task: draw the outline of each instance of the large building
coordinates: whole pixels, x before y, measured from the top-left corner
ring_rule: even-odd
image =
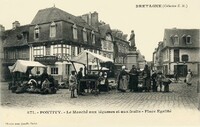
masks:
[[[8,66],[13,64],[17,59],[30,60],[34,60],[43,63],[48,66],[48,73],[52,75],[60,81],[61,80],[68,77],[70,72],[70,64],[66,61],[77,55],[84,50],[88,50],[97,53],[101,50],[101,45],[100,36],[99,32],[84,21],[81,17],[77,17],[55,7],[44,9],[38,11],[38,12],[32,21],[30,25],[20,26],[20,23],[17,21],[13,23],[13,28],[4,32],[5,36],[3,41],[4,53],[4,57],[3,66],[5,74],[3,77],[9,77],[9,73]]]
[[[200,50],[200,30],[198,29],[179,29],[173,28],[175,29],[165,29],[164,34],[164,38],[162,43],[159,43],[159,45],[157,49],[157,54],[156,58],[158,59],[157,63],[161,63],[156,66],[160,66],[160,64],[162,64],[162,69],[165,74],[171,74],[178,73],[179,76],[186,76],[188,70],[190,69],[193,73],[195,75],[199,74],[200,64],[200,54],[199,56]]]
[[[127,40],[127,34],[123,34],[123,32],[119,30],[112,30],[109,24],[99,21],[97,12],[85,14],[81,16],[75,16],[55,7],[48,8],[39,10],[35,16],[30,24],[20,26],[19,20],[12,23],[13,27],[14,28],[7,30],[2,26],[0,26],[0,41],[1,47],[0,54],[2,61],[1,74],[3,79],[7,79],[12,78],[8,67],[12,65],[19,59],[23,60],[38,61],[46,65],[47,67],[47,73],[52,75],[56,80],[61,81],[66,80],[69,76],[70,72],[73,68],[72,64],[67,61],[76,56],[84,50],[87,50],[96,53],[114,60],[114,63],[120,70],[122,65],[126,65],[127,61],[127,55],[129,51],[130,46]],[[35,70],[38,74],[42,72],[41,70]]]
[[[112,33],[114,44],[114,60],[115,64],[119,70],[120,68],[121,70],[121,66],[126,65],[127,61],[127,55],[130,47],[129,43],[131,43],[127,41],[127,34],[122,34],[124,33],[120,30],[114,29],[113,28]]]
[[[98,31],[100,35],[101,45],[101,50],[100,54],[111,59],[114,59],[113,54],[114,56],[114,47],[113,40],[112,31],[109,24],[104,23],[106,22],[100,21],[99,22],[98,13],[96,11],[92,13],[91,12],[83,15],[81,16],[80,17],[85,20],[88,24]]]

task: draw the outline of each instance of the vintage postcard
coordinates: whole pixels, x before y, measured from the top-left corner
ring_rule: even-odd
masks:
[[[0,94],[1,98],[0,115],[0,127],[67,127],[104,126],[117,127],[148,126],[195,127],[200,126],[200,83],[199,79],[200,69],[200,14],[200,2],[195,0],[120,0],[44,0],[0,0],[1,5],[0,12],[0,66]]]

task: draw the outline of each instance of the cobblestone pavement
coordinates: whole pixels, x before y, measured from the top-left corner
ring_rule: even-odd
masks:
[[[32,108],[36,107],[41,108],[59,107],[90,108],[109,108],[132,109],[155,109],[153,108],[160,109],[176,109],[174,108],[189,110],[197,110],[198,105],[197,90],[197,84],[195,80],[192,86],[188,86],[181,81],[178,83],[170,83],[170,93],[156,92],[149,92],[133,93],[129,92],[123,93],[113,90],[108,93],[102,93],[95,97],[93,94],[88,94],[85,96],[79,96],[78,98],[72,99],[70,97],[70,93],[68,89],[61,89],[57,91],[57,94],[48,95],[32,94],[26,93],[20,94],[16,94],[9,91],[6,82],[1,82],[1,103],[2,107],[28,108]]]

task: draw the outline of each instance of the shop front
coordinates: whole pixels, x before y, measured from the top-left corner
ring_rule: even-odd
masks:
[[[67,62],[68,61],[63,61],[59,60],[57,56],[44,56],[40,57],[35,57],[35,59],[34,60],[39,62],[47,66],[47,73],[53,76],[55,80],[57,80],[59,84],[63,82],[66,82],[67,81],[70,74],[71,68],[71,63]]]

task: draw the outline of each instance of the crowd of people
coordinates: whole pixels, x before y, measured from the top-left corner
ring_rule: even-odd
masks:
[[[149,91],[155,92],[159,92],[157,91],[164,92],[169,92],[169,84],[173,81],[165,75],[160,71],[156,72],[157,71],[151,71],[148,66],[149,65],[145,65],[144,69],[142,71],[139,69],[137,69],[135,65],[133,65],[131,70],[129,71],[127,71],[125,66],[122,66],[122,70],[119,73],[117,79],[117,90],[121,92],[128,92],[126,91],[135,92],[151,92]],[[78,82],[83,78],[83,74],[82,73],[83,69],[81,67],[79,71],[76,76],[74,71],[73,70],[69,79],[69,84],[71,92],[71,98],[76,98],[75,93],[74,91],[78,89],[77,86]],[[191,85],[192,79],[192,73],[189,68],[189,70],[188,73],[185,79],[185,83],[187,83],[187,85]],[[85,87],[84,84],[81,84],[79,90],[80,88],[80,93],[77,93],[77,95],[84,95],[85,90],[84,92]],[[101,75],[99,78],[100,79],[99,86],[103,80],[104,83],[106,78],[101,78]],[[178,79],[178,76],[176,74],[174,75],[175,83]]]
[[[122,65],[122,69],[117,79],[117,85],[118,83],[117,89],[122,92],[127,92],[125,91],[130,90],[130,92],[143,92],[141,91],[150,92],[150,91],[155,92],[159,91],[162,92],[169,92],[169,85],[172,81],[172,79],[163,74],[161,71],[155,72],[157,71],[153,71],[151,72],[147,64],[141,72],[139,68],[138,70],[134,64],[129,72],[126,71],[126,67]],[[184,81],[188,86],[191,85],[192,85],[192,79],[193,75],[190,69],[189,69]],[[179,78],[177,73],[176,72],[173,76],[175,83],[177,83],[179,79],[177,78]],[[138,85],[141,84],[140,86]]]
[[[158,71],[160,72],[153,71],[152,75],[151,72],[148,66],[149,65],[145,65],[143,71],[138,70],[135,66],[136,65],[133,65],[131,70],[128,73],[125,69],[127,68],[124,66],[122,66],[122,69],[119,75],[117,81],[117,85],[118,83],[117,89],[122,92],[127,92],[125,91],[130,90],[130,92],[140,92],[142,91],[149,92],[152,90],[153,92],[157,92],[159,87],[159,89],[160,92],[164,91],[165,92],[169,92],[169,85],[171,82],[171,80],[163,75],[162,72]],[[143,84],[139,87],[139,83]],[[163,91],[163,87],[164,85],[164,89]]]
[[[169,84],[172,82],[170,78],[168,78],[160,71],[156,72],[155,70],[151,72],[147,64],[144,68],[143,70],[137,69],[135,65],[133,65],[131,70],[127,71],[125,66],[122,66],[122,70],[119,73],[116,80],[117,86],[117,90],[121,92],[128,92],[126,91],[135,92],[144,92],[142,91],[148,92],[152,91],[153,92],[169,92]],[[44,71],[39,77],[35,78],[34,76],[30,75],[28,80],[22,83],[18,83],[12,88],[10,89],[16,93],[22,93],[26,92],[31,93],[36,93],[47,94],[56,93],[57,89],[54,79],[51,75],[48,75],[46,70],[44,70]],[[81,79],[83,79],[84,78],[83,73],[83,68],[80,68],[80,69],[76,75],[76,71],[71,71],[71,75],[69,77],[69,89],[71,93],[70,96],[72,98],[76,98],[78,97],[74,95],[85,95],[85,90],[88,86],[87,82],[83,83],[80,83]],[[107,73],[103,72],[104,73],[101,72],[98,76],[97,80],[99,81],[97,85],[98,92],[100,92],[100,89],[105,89],[103,90],[109,91],[109,84],[107,76]],[[191,85],[192,83],[192,77],[193,75],[190,69],[189,70],[186,77],[184,81],[187,85]],[[176,82],[178,79],[178,75],[176,74],[174,76]]]
[[[17,81],[13,83],[11,83],[11,88],[9,88],[13,91],[11,92],[20,93],[25,93],[25,92],[29,93],[33,93],[48,94],[52,94],[56,93],[57,89],[56,84],[55,86],[55,81],[53,77],[53,76],[47,74],[47,72],[45,68],[43,72],[39,77],[35,76],[31,75],[33,74],[29,74],[28,79],[19,81],[17,83]]]
[[[71,75],[69,77],[69,89],[71,92],[70,97],[73,98],[77,98],[77,96],[75,96],[75,94],[80,96],[84,96],[86,92],[85,93],[85,89],[88,89],[88,87],[92,90],[90,91],[97,90],[98,88],[98,92],[99,94],[101,90],[104,91],[108,91],[108,84],[107,73],[105,72],[100,72],[98,75],[94,74],[89,75],[85,76],[83,76],[83,69],[82,66],[76,75],[75,71],[71,71]],[[87,82],[86,81],[82,82],[81,83],[81,79],[88,78],[88,77],[93,79],[98,80],[98,84],[95,84],[95,83],[91,81]],[[88,83],[90,84],[87,84]]]

